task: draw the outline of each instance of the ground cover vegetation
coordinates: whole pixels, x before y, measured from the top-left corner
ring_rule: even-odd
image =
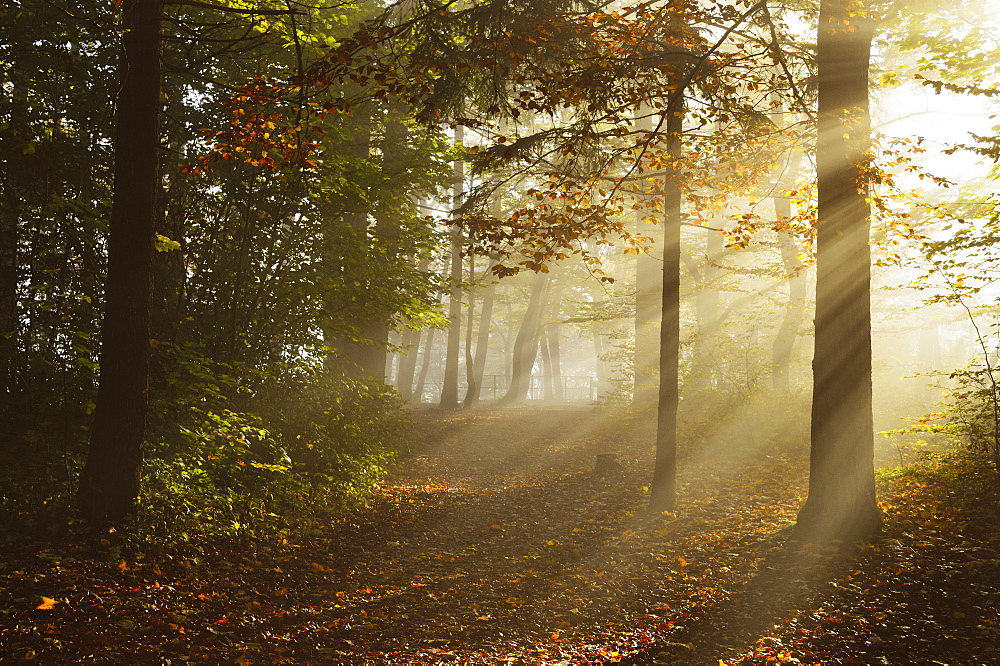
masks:
[[[334,4],[20,0],[0,10],[0,154],[0,416],[0,656],[17,661],[97,662],[374,663],[971,663],[996,661],[996,508],[1000,499],[1000,397],[997,386],[995,178],[997,143],[991,127],[936,141],[890,128],[909,119],[892,101],[927,94],[993,112],[997,13],[985,5],[903,1],[585,3],[496,1]]]

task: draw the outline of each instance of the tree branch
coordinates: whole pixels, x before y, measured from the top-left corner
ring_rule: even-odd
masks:
[[[305,13],[298,10],[290,9],[245,9],[230,7],[194,0],[167,0],[162,4],[167,5],[182,5],[191,6],[215,10],[232,13],[263,16],[268,15],[292,15]]]

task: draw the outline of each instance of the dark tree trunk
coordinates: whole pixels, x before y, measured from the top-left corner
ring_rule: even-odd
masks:
[[[676,500],[677,415],[679,399],[680,288],[681,246],[680,240],[682,195],[678,181],[679,174],[667,172],[665,179],[664,202],[664,221],[661,325],[660,332],[658,408],[657,415],[656,457],[650,491],[649,510],[655,512],[673,510]],[[683,103],[678,94],[676,101],[667,108],[666,130],[668,134],[668,150],[671,157],[679,158],[681,153],[682,111]]]
[[[0,148],[4,164],[4,173],[0,183],[0,263],[0,418],[9,423],[18,415],[19,326],[18,313],[18,230],[21,213],[21,176],[18,162],[23,158],[25,146],[30,140],[27,122],[27,89],[21,70],[26,48],[23,29],[16,22],[8,28],[7,35],[12,39],[9,47],[10,59],[8,76],[12,86],[8,102],[9,122],[0,131]]]
[[[334,366],[340,366],[339,371],[353,377],[376,378],[384,380],[386,349],[388,330],[388,316],[367,311],[359,314],[356,340],[340,336],[340,332],[326,333],[326,344],[337,349],[343,356]],[[366,197],[359,193],[349,194],[343,204],[345,208],[343,219],[350,229],[353,237],[349,247],[351,252],[357,252],[357,256],[350,256],[344,247],[332,247],[329,253],[334,262],[331,269],[343,279],[348,279],[341,274],[353,271],[350,265],[359,261],[381,261],[369,231],[369,218],[371,207]],[[345,144],[346,152],[360,162],[370,160],[372,152],[371,142],[375,111],[369,102],[359,106],[351,119],[349,130],[353,140]],[[381,229],[375,232],[385,231],[386,221],[380,221]],[[332,302],[329,306],[332,312],[340,305]]]
[[[145,425],[150,336],[150,309],[152,290],[152,261],[158,176],[160,88],[160,7],[159,0],[124,0],[123,52],[120,59],[121,83],[117,101],[117,120],[114,138],[115,153],[113,198],[109,239],[108,267],[100,359],[100,381],[87,459],[80,480],[78,503],[84,517],[95,528],[124,520],[134,512],[141,471]]]
[[[446,352],[445,371],[440,402],[442,408],[458,408],[458,386],[461,334],[462,263],[463,235],[457,226],[452,233],[450,278],[451,282],[449,312],[448,342]],[[456,215],[464,197],[464,162],[456,161],[454,165],[453,198]],[[454,139],[460,144],[464,138],[463,127],[457,126]]]
[[[816,324],[809,494],[795,527],[796,538],[813,541],[862,539],[877,532],[882,525],[874,488],[870,313],[869,205],[866,200],[867,188],[862,169],[869,151],[868,82],[869,55],[874,28],[872,20],[858,17],[857,9],[844,0],[821,1],[817,50],[819,102],[819,136],[817,152],[818,187]]]

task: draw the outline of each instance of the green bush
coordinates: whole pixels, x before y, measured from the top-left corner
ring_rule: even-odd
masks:
[[[288,372],[262,396],[262,414],[287,447],[294,471],[307,482],[312,502],[350,504],[359,502],[383,480],[386,467],[400,446],[409,421],[409,415],[395,391],[377,381],[330,376],[315,368],[301,367],[295,372]]]
[[[154,409],[170,416],[159,420],[150,433],[140,503],[137,536],[167,548],[205,537],[259,538],[282,535],[324,519],[334,512],[362,501],[381,481],[407,426],[408,415],[394,391],[378,382],[347,379],[306,363],[282,368],[270,376],[258,373],[259,383],[251,389],[233,381],[233,367],[215,364],[189,351],[174,367],[167,406],[161,396]]]

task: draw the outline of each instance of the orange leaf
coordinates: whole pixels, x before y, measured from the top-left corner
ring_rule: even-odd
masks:
[[[50,610],[59,602],[56,600],[48,597],[42,596],[41,598],[43,603],[37,606],[36,605],[36,609],[46,610]]]

